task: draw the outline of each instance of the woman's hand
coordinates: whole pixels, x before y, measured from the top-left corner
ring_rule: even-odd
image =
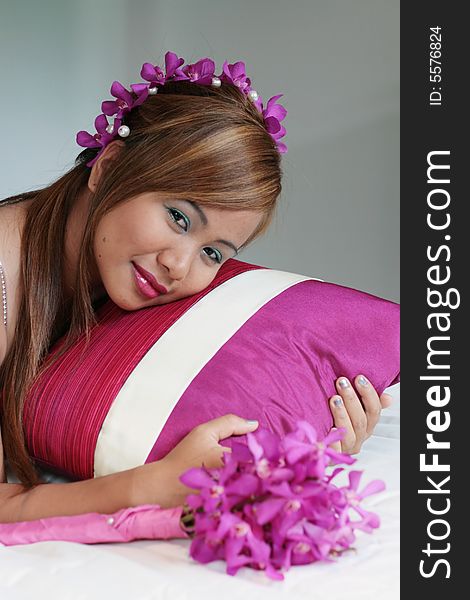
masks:
[[[388,394],[383,394],[379,397],[375,389],[364,375],[358,375],[353,382],[358,391],[359,397],[350,381],[345,377],[339,377],[336,381],[336,387],[339,394],[330,398],[330,405],[334,420],[334,428],[342,427],[347,430],[342,440],[331,445],[336,450],[348,454],[354,454],[360,451],[362,444],[372,433],[379,419],[381,410],[390,406],[394,399]]]
[[[209,468],[221,467],[223,463],[222,459],[224,452],[231,452],[230,448],[219,445],[220,441],[233,435],[241,435],[255,431],[258,426],[258,421],[248,421],[238,416],[232,414],[228,414],[204,423],[196,427],[179,442],[163,459],[137,468],[138,477],[135,486],[136,492],[136,504],[154,503],[166,508],[183,504],[188,494],[195,491],[185,486],[178,478],[191,467],[200,467],[204,465]]]

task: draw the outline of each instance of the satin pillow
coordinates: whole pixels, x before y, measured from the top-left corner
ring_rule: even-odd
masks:
[[[322,438],[333,425],[327,399],[335,393],[334,380],[341,375],[353,378],[361,372],[367,375],[379,393],[399,379],[399,305],[360,291],[296,274],[284,272],[231,259],[222,266],[212,284],[197,295],[164,305],[126,313],[109,300],[97,311],[99,323],[93,328],[89,347],[83,338],[47,370],[31,390],[24,407],[24,428],[29,452],[39,465],[77,479],[97,477],[160,459],[198,424],[227,413],[234,413],[246,418],[259,420],[260,424],[283,436],[299,418],[312,423]],[[51,357],[59,350],[63,342],[59,340],[51,351]],[[230,447],[232,439],[222,442]]]

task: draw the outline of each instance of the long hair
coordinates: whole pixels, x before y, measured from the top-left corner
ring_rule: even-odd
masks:
[[[25,445],[22,417],[25,398],[30,388],[45,369],[45,360],[52,344],[67,333],[64,345],[56,360],[83,334],[88,341],[91,329],[96,322],[89,284],[94,235],[100,219],[115,206],[129,198],[150,191],[162,192],[169,197],[183,197],[207,206],[231,210],[255,210],[262,214],[261,222],[243,247],[262,234],[270,225],[281,190],[280,155],[258,111],[237,87],[224,83],[218,89],[181,81],[169,83],[125,116],[124,123],[130,127],[131,133],[117,157],[105,170],[92,197],[81,247],[73,297],[66,303],[63,289],[64,243],[67,218],[76,199],[87,184],[90,170],[85,164],[96,156],[98,149],[89,148],[80,153],[73,168],[47,187],[8,198],[1,203],[9,204],[33,199],[27,210],[21,245],[21,263],[20,272],[21,298],[13,342],[0,368],[0,389],[3,393],[1,420],[5,455],[13,472],[27,489],[40,483],[38,473]]]

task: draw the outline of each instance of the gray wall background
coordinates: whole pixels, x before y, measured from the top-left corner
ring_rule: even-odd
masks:
[[[244,60],[254,87],[265,99],[281,92],[288,112],[286,119],[288,153],[283,156],[284,186],[276,218],[269,233],[239,255],[242,260],[324,279],[398,301],[399,297],[399,0],[130,0],[14,0],[0,0],[0,63],[2,115],[2,154],[0,164],[0,198],[44,185],[70,168],[80,149],[75,142],[75,133],[81,129],[91,131],[102,100],[111,99],[109,88],[115,78],[125,85],[140,81],[140,67],[145,61],[161,64],[166,50],[175,51],[188,62],[210,55],[220,72],[224,60]]]

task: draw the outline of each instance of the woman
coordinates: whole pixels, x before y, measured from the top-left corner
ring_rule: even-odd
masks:
[[[1,423],[5,453],[21,484],[5,484],[3,450],[0,437],[0,523],[90,512],[110,513],[128,506],[153,502],[164,507],[181,504],[189,491],[177,477],[190,466],[220,464],[223,448],[218,441],[255,430],[258,424],[230,414],[194,428],[163,460],[104,477],[66,484],[42,485],[25,447],[21,418],[24,398],[53,342],[67,333],[66,349],[95,323],[94,310],[108,298],[128,312],[173,301],[199,292],[210,284],[222,264],[263,233],[270,224],[281,189],[280,155],[286,148],[279,140],[285,131],[280,124],[286,113],[273,97],[265,108],[244,72],[244,63],[226,64],[220,77],[214,77],[214,63],[208,58],[182,68],[183,60],[170,52],[165,55],[166,75],[160,68],[145,62],[140,75],[150,83],[133,85],[131,93],[115,81],[111,90],[116,100],[102,103],[102,112],[115,118],[112,124],[101,114],[95,122],[98,134],[78,133],[77,141],[88,148],[80,154],[73,169],[45,188],[0,201],[0,280],[2,290],[4,325],[0,327],[0,389],[4,390]],[[362,400],[343,377],[336,382],[339,394],[330,400],[336,426],[348,430],[341,446],[344,452],[357,452],[376,424],[381,408],[388,405],[391,397],[379,397],[367,380],[360,375],[355,381]],[[156,278],[151,286],[144,275]]]

